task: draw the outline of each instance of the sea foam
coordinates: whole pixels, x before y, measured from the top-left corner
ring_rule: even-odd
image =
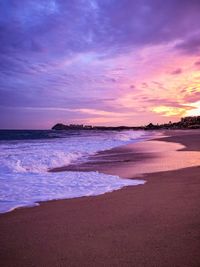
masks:
[[[20,175],[18,174],[14,176],[13,175],[9,175],[1,179],[1,187],[0,191],[1,193],[0,212],[6,212],[11,210],[17,207],[38,205],[36,204],[40,201],[43,201],[59,199],[66,199],[85,196],[94,196],[114,191],[126,186],[140,185],[145,183],[145,181],[141,180],[120,179],[118,176],[106,175],[101,173],[95,172],[65,172],[61,173],[49,173],[45,175],[43,174],[28,174]]]
[[[17,207],[34,205],[40,201],[98,195],[115,190],[119,189],[125,186],[144,184],[143,180],[135,180],[121,179],[117,176],[108,175],[96,172],[73,172],[49,173],[48,170],[55,167],[65,166],[74,162],[87,160],[88,156],[98,151],[108,149],[132,142],[137,142],[148,137],[141,131],[136,132],[132,131],[126,131],[122,132],[95,132],[91,133],[87,132],[65,136],[63,138],[36,140],[25,140],[0,142],[0,212],[6,212]]]

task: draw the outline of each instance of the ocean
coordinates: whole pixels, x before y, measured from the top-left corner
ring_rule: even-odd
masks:
[[[144,180],[136,180],[122,179],[117,176],[108,175],[97,172],[66,172],[52,173],[48,172],[49,169],[57,167],[65,166],[69,164],[87,160],[88,156],[94,154],[98,151],[109,149],[129,143],[139,142],[149,138],[149,133],[142,131],[123,131],[119,132],[113,131],[64,131],[42,130],[0,130],[0,213],[4,213],[12,210],[18,207],[39,205],[38,202],[51,200],[72,198],[86,196],[94,196],[120,189],[126,186],[131,186],[144,184]]]

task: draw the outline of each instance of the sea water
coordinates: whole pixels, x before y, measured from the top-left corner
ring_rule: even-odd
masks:
[[[86,196],[94,196],[113,191],[124,187],[137,185],[146,183],[142,180],[136,180],[122,179],[118,176],[108,175],[97,172],[66,172],[52,173],[48,172],[49,169],[68,165],[74,163],[87,160],[87,157],[99,151],[113,148],[121,145],[140,141],[148,138],[146,131],[123,131],[119,132],[115,131],[61,131],[17,130],[0,130],[0,212],[3,213],[14,209],[17,207],[38,205],[38,202],[56,199],[65,199]]]

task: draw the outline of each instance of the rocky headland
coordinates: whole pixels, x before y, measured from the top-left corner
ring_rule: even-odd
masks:
[[[97,126],[73,124],[67,125],[60,123],[58,123],[52,127],[52,130],[106,130],[104,131],[109,130],[107,131],[114,130],[118,131],[125,130],[150,130],[169,129],[200,129],[200,116],[190,116],[192,117],[187,117],[181,118],[181,120],[177,122],[172,123],[171,121],[167,123],[163,124],[157,124],[149,123],[148,125],[142,126],[118,126],[114,127],[110,126]]]

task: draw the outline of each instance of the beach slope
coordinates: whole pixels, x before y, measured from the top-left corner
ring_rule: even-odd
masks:
[[[148,150],[149,143],[144,149],[138,144],[104,153],[87,165],[75,167],[87,170],[95,169],[104,172],[130,178],[140,176],[148,182],[144,185],[129,187],[120,190],[95,197],[86,197],[68,200],[61,200],[42,203],[39,207],[17,209],[12,212],[0,216],[0,240],[1,244],[0,255],[0,266],[51,266],[133,266],[138,267],[142,266],[149,267],[200,267],[200,259],[200,170],[199,153],[200,149],[200,131],[183,132],[179,131],[165,133],[170,136],[156,140],[143,143],[153,142],[153,149]],[[160,145],[169,143],[168,150],[160,151]],[[172,149],[171,143],[176,145]]]

